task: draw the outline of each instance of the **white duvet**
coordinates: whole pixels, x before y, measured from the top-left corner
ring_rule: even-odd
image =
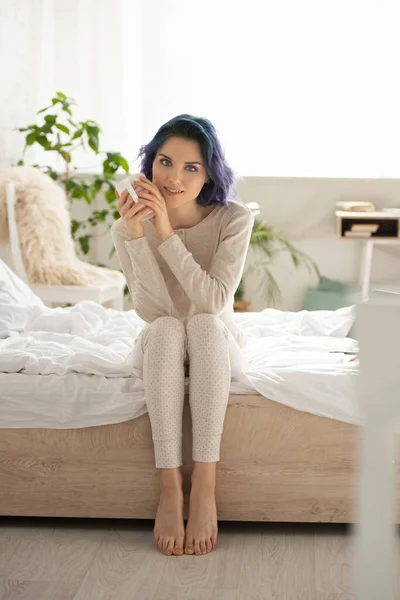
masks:
[[[142,373],[132,368],[132,349],[134,340],[145,324],[133,310],[124,312],[108,309],[91,301],[83,301],[72,307],[50,309],[0,260],[0,427],[78,428],[119,422],[135,418],[146,412]],[[358,365],[352,360],[357,352],[357,342],[347,336],[354,322],[355,312],[354,306],[333,311],[304,311],[293,313],[271,309],[250,313],[235,313],[235,321],[246,333],[249,342],[242,351],[249,366],[231,380],[231,394],[258,393],[270,399],[303,411],[351,423],[361,423],[357,402],[356,386]]]

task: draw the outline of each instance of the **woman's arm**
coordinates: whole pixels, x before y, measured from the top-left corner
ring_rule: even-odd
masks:
[[[238,287],[242,276],[250,239],[254,223],[254,214],[244,205],[242,210],[235,212],[229,220],[222,233],[220,242],[208,272],[198,264],[177,235],[168,238],[158,246],[158,250],[164,258],[188,296],[195,305],[198,311],[218,315],[222,313],[226,306],[228,301],[234,294]],[[208,243],[206,238],[204,244]]]
[[[140,318],[149,323],[161,316],[171,316],[173,304],[162,273],[145,236],[136,239],[132,239],[123,219],[118,219],[111,227],[111,236],[129,288],[134,308]]]

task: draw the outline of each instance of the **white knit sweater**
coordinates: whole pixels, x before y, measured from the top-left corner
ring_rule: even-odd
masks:
[[[111,236],[129,288],[135,311],[145,321],[149,323],[162,316],[173,316],[186,323],[189,318],[198,313],[210,313],[219,317],[227,326],[242,349],[246,343],[245,333],[233,321],[233,310],[234,296],[243,272],[254,221],[253,212],[245,205],[233,199],[225,206],[217,205],[201,222],[193,227],[176,230],[174,234],[163,242],[152,225],[148,220],[143,223],[145,236],[130,241],[129,231],[123,219],[119,219],[111,226]]]

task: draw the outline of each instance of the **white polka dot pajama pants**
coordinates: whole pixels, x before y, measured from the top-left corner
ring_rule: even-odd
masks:
[[[200,313],[187,320],[186,329],[183,322],[173,317],[161,317],[144,327],[135,343],[135,367],[143,371],[143,380],[147,407],[151,424],[155,455],[155,468],[175,468],[182,465],[182,422],[185,388],[185,376],[189,375],[186,369],[190,366],[189,383],[189,399],[192,422],[192,459],[197,462],[216,462],[220,460],[220,446],[231,383],[231,362],[239,360],[240,349],[224,323],[214,315],[206,313]]]

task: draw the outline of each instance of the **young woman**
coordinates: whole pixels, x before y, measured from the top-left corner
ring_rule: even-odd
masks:
[[[143,381],[155,452],[155,466],[160,469],[160,501],[155,521],[154,538],[158,549],[166,555],[205,554],[215,546],[217,537],[217,513],[215,499],[216,468],[232,376],[246,364],[240,350],[246,345],[246,337],[233,320],[233,302],[243,271],[254,220],[253,214],[246,205],[229,197],[234,178],[232,170],[227,164],[214,127],[209,120],[182,113],[163,125],[152,140],[140,149],[142,178],[136,186],[144,189],[138,193],[140,201],[135,205],[127,191],[117,196],[120,218],[111,227],[112,238],[128,284],[135,311],[147,323],[134,342],[134,366],[143,372]],[[182,476],[182,421],[185,379],[190,364],[189,393],[193,435],[193,465],[188,521],[184,530]],[[153,209],[154,217],[142,223],[138,220]]]

